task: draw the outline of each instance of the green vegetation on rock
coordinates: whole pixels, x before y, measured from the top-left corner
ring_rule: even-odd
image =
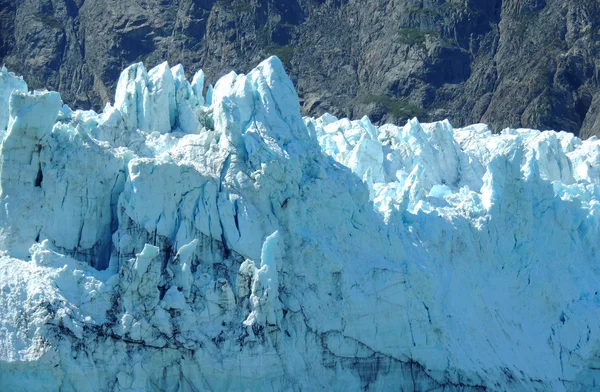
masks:
[[[48,27],[55,29],[64,29],[64,25],[55,18],[52,16],[41,12],[37,12],[33,14],[34,18],[38,20]]]
[[[367,104],[373,103],[381,105],[398,120],[404,120],[408,118],[417,117],[422,120],[427,120],[427,111],[423,108],[413,103],[403,100],[396,99],[383,95],[367,95],[359,98],[359,102]]]
[[[273,55],[278,57],[287,69],[291,68],[291,62],[293,58],[294,54],[294,48],[290,45],[278,45],[274,43],[265,48],[265,52],[270,56]]]
[[[437,32],[430,30],[423,30],[411,28],[400,28],[397,34],[395,41],[398,43],[411,46],[417,45],[422,46],[426,41],[427,36],[438,36]]]

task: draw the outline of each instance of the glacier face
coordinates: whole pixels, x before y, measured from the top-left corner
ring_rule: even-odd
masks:
[[[517,129],[494,135],[482,124],[454,130],[448,122],[374,127],[367,118],[351,121],[330,116],[302,119],[295,91],[278,58],[269,58],[247,75],[227,74],[203,96],[202,70],[188,83],[182,68],[162,64],[147,72],[142,64],[131,65],[120,76],[114,105],[108,105],[101,114],[71,110],[52,92],[27,93],[26,83],[3,68],[0,74],[0,121],[2,144],[0,151],[0,250],[0,390],[116,391],[285,390],[458,390],[589,391],[600,385],[600,289],[598,236],[600,232],[600,141],[582,141],[570,134]]]

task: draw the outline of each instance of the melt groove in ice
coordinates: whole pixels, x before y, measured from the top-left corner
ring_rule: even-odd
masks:
[[[4,68],[0,71],[0,250],[0,389],[37,391],[368,390],[453,390],[590,391],[600,386],[600,253],[600,142],[594,138],[583,141],[570,134],[510,128],[495,136],[482,123],[455,130],[447,121],[421,125],[415,118],[403,126],[375,126],[365,117],[357,122],[333,117],[301,118],[297,95],[279,60],[272,56],[247,75],[228,74],[206,90],[202,70],[189,83],[181,66],[171,68],[165,63],[148,71],[140,62],[125,69],[119,80],[114,104],[99,113],[69,109],[55,92],[29,92],[24,81]]]

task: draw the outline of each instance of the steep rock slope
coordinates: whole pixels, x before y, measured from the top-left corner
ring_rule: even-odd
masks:
[[[27,94],[25,82],[3,70],[0,97],[9,96],[9,106],[0,108],[9,118],[0,151],[0,249],[0,389],[82,391],[180,390],[409,390],[588,391],[598,386],[600,296],[598,292],[598,236],[600,229],[600,141],[579,139],[568,133],[510,130],[494,136],[483,124],[454,130],[448,122],[421,124],[414,118],[403,127],[388,125],[377,128],[366,118],[354,122],[329,116],[301,119],[297,95],[278,58],[270,58],[246,75],[228,74],[204,97],[202,71],[187,83],[181,66],[169,68],[166,63],[147,71],[141,63],[128,67],[119,78],[115,103],[100,113],[70,110],[53,91]]]
[[[109,0],[94,1],[72,0],[0,0],[0,60],[26,77],[32,87],[57,89],[69,104],[99,109],[112,100],[119,71],[131,63],[142,60],[151,66],[162,62],[181,63],[188,69],[204,68],[210,82],[231,69],[246,71],[267,55],[279,55],[298,87],[304,114],[319,115],[325,111],[357,119],[367,114],[375,122],[400,122],[413,115],[425,120],[449,119],[456,127],[478,122],[488,123],[494,131],[518,126],[569,131],[586,138],[599,132],[600,101],[598,77],[600,10],[596,0],[397,0],[393,1],[363,0],[252,0],[159,1]]]

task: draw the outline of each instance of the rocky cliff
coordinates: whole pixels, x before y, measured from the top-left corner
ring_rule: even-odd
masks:
[[[571,131],[584,138],[599,133],[600,105],[598,28],[600,23],[600,6],[596,0],[322,0],[176,0],[98,0],[0,0],[0,59],[12,70],[24,75],[31,88],[57,89],[68,104],[98,109],[111,100],[120,70],[133,62],[142,61],[151,67],[167,59],[171,64],[182,63],[186,70],[204,69],[210,82],[232,69],[248,71],[267,55],[279,55],[299,92],[304,114],[319,115],[326,111],[355,118],[367,114],[376,122],[402,122],[411,115],[427,120],[448,118],[456,127],[478,122],[489,123],[495,132],[507,126]]]

